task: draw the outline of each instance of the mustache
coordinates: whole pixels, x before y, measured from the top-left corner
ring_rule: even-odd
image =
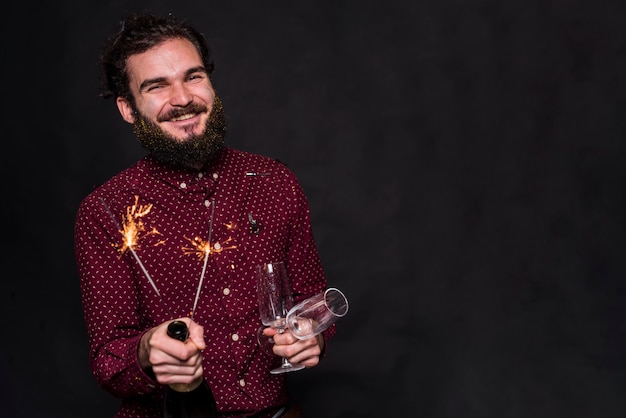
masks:
[[[184,107],[176,108],[172,109],[166,113],[158,117],[157,120],[159,122],[163,122],[175,118],[188,114],[193,113],[203,113],[208,111],[208,109],[205,105],[201,104],[194,103],[190,103],[190,104]]]

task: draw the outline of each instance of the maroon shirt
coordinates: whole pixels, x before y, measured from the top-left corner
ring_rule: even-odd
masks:
[[[285,404],[288,400],[284,375],[271,375],[268,371],[279,364],[280,358],[259,350],[255,334],[260,326],[254,270],[256,265],[271,261],[285,261],[296,300],[321,292],[327,285],[312,233],[308,203],[297,178],[281,163],[269,158],[227,148],[208,170],[179,170],[166,167],[147,157],[112,178],[87,196],[80,205],[75,223],[75,250],[80,279],[84,312],[89,338],[91,367],[99,385],[123,401],[116,417],[162,417],[162,398],[165,388],[140,368],[137,356],[138,342],[145,331],[167,320],[190,315],[203,270],[205,253],[203,245],[210,239],[211,251],[193,319],[204,327],[207,348],[203,352],[204,375],[214,394],[219,412],[229,416],[245,416]],[[130,225],[129,218],[137,228],[131,248],[125,248],[124,225]],[[324,335],[327,340],[334,334],[334,326]]]

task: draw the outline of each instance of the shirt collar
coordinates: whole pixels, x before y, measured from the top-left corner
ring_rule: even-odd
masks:
[[[151,156],[147,156],[142,159],[142,163],[151,175],[169,184],[183,192],[193,192],[202,189],[206,191],[212,191],[216,185],[224,169],[226,157],[226,152],[224,149],[216,159],[199,170],[191,168],[177,167],[170,166],[159,162]]]

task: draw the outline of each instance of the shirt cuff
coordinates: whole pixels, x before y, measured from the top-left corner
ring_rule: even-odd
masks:
[[[145,332],[137,336],[128,346],[129,351],[127,357],[128,361],[127,370],[130,382],[129,383],[132,389],[132,391],[142,395],[154,392],[157,388],[161,386],[156,380],[153,374],[149,371],[144,370],[139,363],[138,354],[138,350],[141,338]]]

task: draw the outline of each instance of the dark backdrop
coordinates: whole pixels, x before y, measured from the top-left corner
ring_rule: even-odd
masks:
[[[316,237],[330,283],[348,294],[352,311],[341,321],[327,358],[319,367],[289,376],[292,390],[303,403],[306,417],[380,417],[485,418],[626,417],[624,348],[626,165],[625,127],[626,7],[623,3],[557,0],[299,1],[64,1],[54,2],[14,2],[3,6],[2,21],[2,228],[3,234],[1,416],[111,418],[117,401],[98,388],[88,368],[87,343],[72,249],[73,220],[79,201],[95,186],[143,155],[112,102],[97,98],[97,49],[127,12],[144,9],[186,17],[209,37],[216,56],[215,86],[224,100],[230,123],[229,145],[281,159],[298,175],[309,197]]]

